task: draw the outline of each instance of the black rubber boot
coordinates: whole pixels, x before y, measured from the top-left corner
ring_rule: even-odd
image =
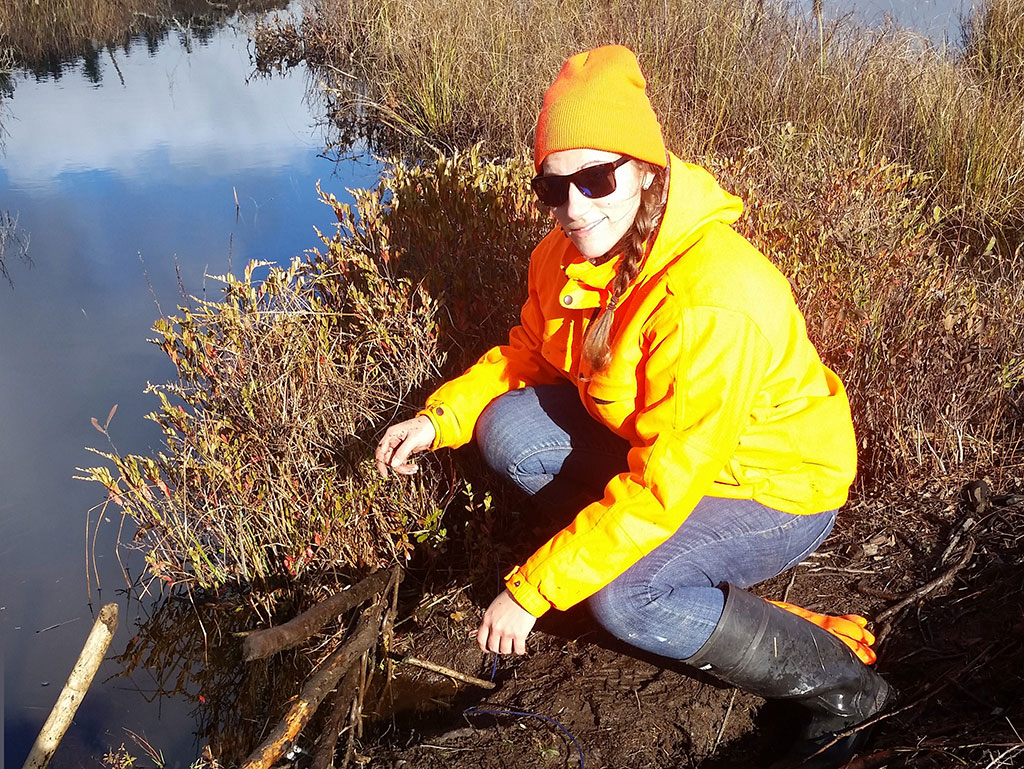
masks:
[[[890,686],[869,667],[863,664],[849,648],[829,632],[797,616],[732,585],[724,584],[726,599],[722,617],[704,646],[685,662],[730,684],[767,698],[784,699],[798,703],[811,711],[811,722],[791,754],[773,767],[802,767],[806,769],[830,769],[843,766],[867,740],[867,729],[842,740],[818,755],[812,755],[833,740],[836,733],[852,728],[879,713],[890,700]]]

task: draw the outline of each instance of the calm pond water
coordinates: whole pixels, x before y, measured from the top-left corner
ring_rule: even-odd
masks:
[[[153,453],[161,442],[157,428],[142,418],[158,401],[142,392],[148,381],[165,381],[174,374],[163,353],[146,342],[154,318],[174,310],[179,298],[176,268],[188,293],[217,295],[217,283],[203,279],[254,259],[284,260],[318,244],[313,228],[331,232],[334,212],[317,202],[315,181],[344,200],[346,187],[373,186],[378,172],[376,161],[360,156],[338,165],[318,156],[325,144],[316,104],[307,102],[304,71],[270,79],[252,78],[244,22],[235,21],[204,42],[175,31],[152,52],[143,41],[100,58],[99,84],[86,77],[81,64],[73,65],[57,79],[18,75],[0,118],[6,133],[0,164],[0,210],[18,214],[20,231],[30,236],[31,267],[7,256],[13,287],[0,283],[0,638],[3,662],[4,764],[19,768],[73,665],[100,603],[118,601],[123,615],[111,652],[120,652],[132,634],[138,607],[118,591],[125,586],[114,550],[118,520],[102,521],[96,553],[103,590],[86,595],[86,511],[104,498],[98,485],[72,480],[76,468],[99,463],[83,446],[105,447],[105,438],[89,424],[119,404],[109,431],[120,451]],[[194,759],[193,702],[180,697],[150,704],[156,683],[145,675],[116,679],[117,665],[106,662],[54,762],[57,767],[82,764],[129,739],[121,727],[131,728],[165,752],[170,769]]]
[[[878,26],[890,21],[898,25],[915,31],[940,46],[945,42],[955,46],[961,44],[961,17],[969,16],[972,6],[972,0],[821,0],[823,14],[831,17],[850,14],[858,21],[869,26]],[[808,9],[813,5],[812,0],[800,4]]]
[[[330,232],[334,215],[315,198],[314,181],[343,198],[344,188],[373,185],[379,166],[363,153],[339,165],[318,156],[325,144],[316,95],[307,100],[304,71],[270,79],[252,78],[244,22],[236,20],[204,42],[175,32],[153,49],[141,42],[100,58],[93,77],[74,64],[58,78],[16,75],[14,95],[0,107],[5,134],[0,163],[0,210],[18,214],[20,231],[29,235],[32,267],[9,258],[13,288],[0,282],[0,663],[3,668],[4,762],[19,767],[74,662],[100,603],[118,600],[123,618],[111,651],[121,652],[134,630],[140,607],[127,599],[114,547],[118,520],[101,521],[95,553],[103,591],[86,589],[86,512],[103,498],[99,488],[73,479],[75,468],[97,463],[84,446],[103,447],[105,439],[89,423],[119,405],[109,430],[120,452],[152,453],[159,448],[159,431],[141,418],[156,402],[142,392],[148,381],[164,381],[174,374],[164,355],[147,341],[153,319],[178,303],[178,275],[189,294],[217,293],[217,284],[204,278],[255,259],[284,260],[318,244],[312,227]],[[157,682],[142,673],[126,680],[108,660],[55,759],[55,767],[95,765],[94,757],[129,740],[123,729],[129,727],[163,751],[170,769],[188,765],[199,749],[193,736],[197,702],[193,697],[156,698]],[[960,0],[863,0],[855,5],[862,20],[879,24],[887,15],[936,41],[959,39]],[[853,7],[824,2],[827,14]]]

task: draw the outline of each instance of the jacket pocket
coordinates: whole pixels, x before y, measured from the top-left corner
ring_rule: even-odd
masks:
[[[634,383],[618,381],[598,374],[588,383],[585,393],[584,402],[590,413],[614,431],[618,432],[635,417],[636,402],[636,388]]]

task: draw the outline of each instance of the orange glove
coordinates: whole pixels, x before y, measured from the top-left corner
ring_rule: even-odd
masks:
[[[835,636],[852,650],[857,657],[866,665],[872,665],[878,657],[870,646],[875,642],[875,637],[867,628],[868,621],[864,617],[854,614],[835,616],[816,613],[792,604],[773,601],[768,602],[794,614],[822,628]]]

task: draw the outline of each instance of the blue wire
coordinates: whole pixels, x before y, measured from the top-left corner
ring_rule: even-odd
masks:
[[[584,769],[584,758],[582,750],[575,737],[558,721],[552,718],[542,715],[523,711],[511,710],[483,710],[476,706],[471,706],[463,711],[465,715],[489,714],[498,716],[505,715],[511,715],[536,718],[555,725],[568,737],[577,749],[580,769]]]
[[[561,723],[554,719],[543,715],[524,711],[508,710],[484,710],[475,705],[463,710],[464,715],[488,714],[493,715],[511,715],[536,718],[554,724],[568,737],[577,749],[580,769],[585,767],[582,749],[574,736]],[[494,682],[500,655],[495,653],[490,680]],[[501,583],[501,570],[496,555],[495,560],[499,586]]]

